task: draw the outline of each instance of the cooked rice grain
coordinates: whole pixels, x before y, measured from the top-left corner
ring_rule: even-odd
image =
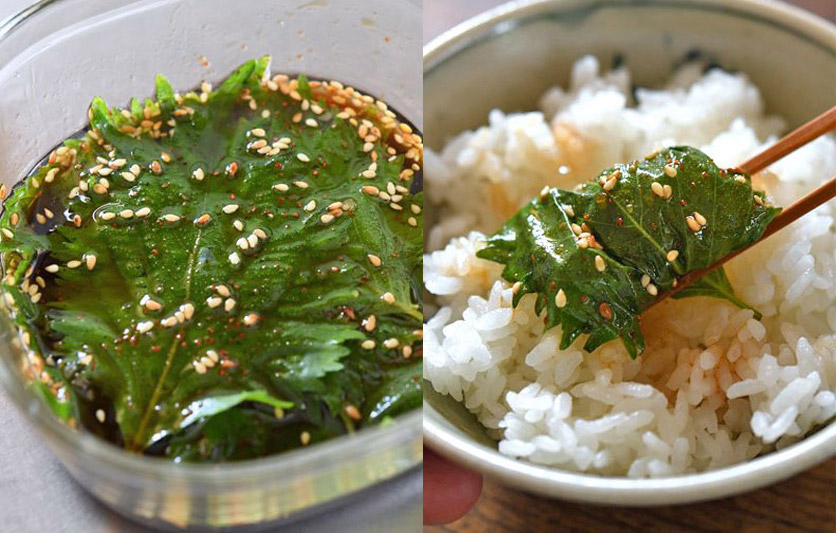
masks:
[[[639,89],[635,105],[631,101],[629,72],[621,69],[600,75],[596,59],[587,56],[575,64],[570,89],[552,88],[541,101],[543,112],[507,115],[493,110],[488,126],[458,136],[439,154],[427,153],[427,191],[442,221],[430,230],[428,244],[432,252],[424,257],[424,283],[439,307],[425,327],[424,375],[436,390],[464,403],[498,441],[501,453],[562,469],[635,477],[669,476],[725,466],[792,443],[836,416],[836,239],[832,201],[730,263],[727,272],[740,296],[764,313],[763,322],[721,300],[702,298],[669,300],[650,310],[644,317],[647,351],[634,362],[619,343],[611,342],[590,354],[583,353],[581,339],[567,350],[559,350],[559,328],[547,331],[534,311],[534,295],[526,295],[514,310],[511,285],[501,279],[501,266],[475,257],[485,237],[545,185],[571,187],[615,162],[640,158],[660,146],[682,144],[698,145],[721,165],[732,166],[773,142],[783,128],[782,120],[764,115],[759,90],[743,75],[689,65],[677,72],[663,90]],[[813,142],[754,178],[756,186],[765,187],[776,204],[786,205],[836,173],[836,142],[829,136]]]

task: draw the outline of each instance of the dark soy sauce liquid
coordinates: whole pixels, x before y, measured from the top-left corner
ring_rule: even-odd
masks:
[[[81,424],[90,432],[120,447],[124,445],[113,402],[108,398],[92,383],[79,383],[75,380],[73,385],[78,403]],[[65,196],[60,197],[53,192],[55,188],[43,187],[39,196],[29,207],[21,224],[26,223],[38,234],[45,235],[55,232],[58,226],[73,224],[72,215],[65,206],[67,200]],[[42,316],[35,321],[30,321],[33,332],[38,332],[37,339],[33,339],[32,346],[38,346],[47,365],[59,365],[64,355],[52,349],[62,339],[57,333],[45,334],[46,319]],[[48,251],[41,251],[34,261],[34,272],[31,277],[40,276],[45,279],[44,301],[55,301],[56,275],[45,271],[44,267],[55,262]],[[33,166],[23,179],[13,186],[9,195],[48,164],[51,152],[63,146],[63,140]],[[144,455],[164,456],[171,439],[169,435],[142,451]],[[281,420],[281,425],[305,428],[308,424],[302,414],[290,414]],[[420,169],[414,172],[410,192],[414,194],[423,191],[423,164]],[[409,125],[413,132],[420,136],[421,132],[408,118],[393,107],[389,106],[397,121]],[[45,224],[37,223],[35,214],[44,212],[45,207],[55,213],[55,217],[47,220]],[[89,131],[89,124],[73,134],[66,139],[83,140]],[[262,405],[248,402],[243,405],[255,410],[267,408]],[[96,415],[100,411],[104,412],[106,419],[102,423]],[[375,97],[367,92],[358,90],[363,94]],[[78,197],[84,201],[84,193]],[[160,142],[161,150],[165,143]]]

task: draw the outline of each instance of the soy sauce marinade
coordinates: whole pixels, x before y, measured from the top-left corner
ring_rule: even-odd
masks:
[[[338,83],[266,75],[269,58],[246,63],[214,90],[208,85],[181,97],[158,75],[156,101],[132,102],[129,110],[108,109],[102,99],[93,100],[87,134],[66,141],[5,200],[0,226],[5,302],[26,352],[24,373],[58,416],[131,451],[189,461],[244,459],[276,453],[384,422],[419,405],[422,344],[422,193],[418,192],[423,150],[421,137],[384,104]]]

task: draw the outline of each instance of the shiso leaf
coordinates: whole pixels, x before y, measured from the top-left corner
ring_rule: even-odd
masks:
[[[421,374],[420,357],[405,359],[399,350],[384,349],[384,341],[391,337],[420,349],[422,227],[407,224],[405,215],[361,191],[364,184],[385,189],[389,181],[409,188],[412,182],[400,178],[404,156],[390,157],[383,142],[375,145],[378,161],[376,178],[359,177],[370,163],[356,128],[319,101],[328,111],[316,117],[321,127],[314,129],[290,119],[299,104],[289,96],[262,88],[270,58],[245,63],[202,102],[197,94],[185,95],[185,103],[194,113],[175,115],[178,102],[166,77],[156,77],[156,102],[131,101],[129,118],[97,97],[90,106],[90,132],[82,139],[69,139],[64,145],[78,151],[77,167],[63,168],[46,188],[43,179],[56,165],[46,164],[16,188],[4,204],[0,227],[14,231],[0,242],[4,270],[14,276],[2,286],[16,308],[15,323],[37,341],[32,348],[56,363],[44,369],[62,388],[61,395],[41,387],[56,415],[100,433],[83,411],[94,404],[114,413],[117,441],[131,451],[163,454],[188,460],[221,460],[251,457],[299,446],[299,431],[309,431],[313,442],[380,421],[371,416],[360,422],[347,419],[344,408],[350,404],[366,414],[383,410],[380,402],[415,407],[415,386]],[[264,128],[271,138],[291,137],[293,145],[267,158],[247,148],[250,129]],[[48,275],[42,299],[34,305],[21,286],[26,270],[56,264],[61,269]],[[133,135],[131,128],[151,107],[154,122],[176,121],[175,135],[160,139]],[[108,144],[128,163],[108,176],[108,194],[91,192],[101,177],[89,172],[99,156],[110,160]],[[207,305],[222,283],[236,302],[232,310]],[[195,307],[193,318],[166,328],[160,323],[188,303]],[[265,232],[254,250],[240,250],[235,243],[258,229]],[[333,202],[343,202],[345,214],[326,224],[320,218]],[[218,351],[220,362],[203,373],[195,370],[210,349]],[[60,216],[44,225],[35,222],[35,214],[47,206]],[[119,175],[135,164],[142,170],[130,183]],[[139,304],[148,295],[163,307],[156,312]],[[402,205],[422,205],[422,196],[406,194]],[[361,320],[375,314],[378,327],[367,332]],[[80,181],[86,182],[88,192],[67,198]],[[250,110],[242,95],[258,100],[259,111]],[[383,259],[380,268],[369,263],[368,253]],[[143,322],[154,322],[147,334],[136,329]],[[386,291],[396,296],[395,305],[381,299]],[[196,168],[205,170],[205,180],[192,178]],[[224,213],[223,206],[238,204],[235,214]],[[273,189],[278,182],[290,186],[288,193]],[[310,212],[300,208],[313,200],[318,208]],[[373,349],[360,348],[364,340],[376,341]],[[162,219],[165,213],[181,217],[173,223]],[[151,214],[141,218],[136,213],[147,206]],[[245,226],[241,232],[231,224],[236,218]],[[233,251],[240,257],[237,265],[228,259]],[[72,214],[81,216],[80,228],[72,222]],[[96,262],[88,270],[85,258],[93,256]],[[310,163],[296,158],[299,152],[309,156]],[[70,261],[81,261],[81,267],[67,268]],[[268,118],[260,113],[265,107],[274,111]],[[303,189],[293,184],[301,179],[309,185]],[[210,215],[208,223],[197,222],[204,213]]]
[[[552,188],[514,215],[500,230],[489,238],[479,257],[504,264],[503,277],[510,282],[520,282],[521,290],[515,295],[515,305],[524,294],[537,293],[536,312],[546,311],[547,327],[562,326],[561,349],[567,348],[579,335],[587,334],[584,349],[590,351],[611,340],[620,339],[633,359],[645,349],[638,316],[657,299],[641,281],[646,274],[659,295],[671,288],[677,278],[688,272],[709,266],[732,252],[757,240],[780,209],[766,205],[762,191],[753,191],[749,177],[733,170],[721,170],[710,158],[697,149],[683,146],[664,149],[650,159],[612,166],[574,192]],[[740,307],[748,307],[735,294],[722,269],[684,291],[678,296],[710,296],[729,300]],[[689,227],[686,218],[697,213],[708,222],[696,232]],[[591,235],[586,248],[580,247],[572,224]],[[673,189],[669,199],[652,192],[653,182]],[[558,308],[556,297],[562,289],[566,304]],[[604,261],[604,271],[595,268],[597,255]],[[679,253],[674,261],[668,261],[667,256],[672,249]],[[603,188],[609,179],[617,179],[615,186]]]

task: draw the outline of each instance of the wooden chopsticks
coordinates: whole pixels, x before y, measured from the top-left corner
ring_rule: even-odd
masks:
[[[675,287],[659,296],[653,305],[679,292],[704,276],[720,268],[723,264],[757,244],[836,196],[836,177],[824,184],[783,210],[767,227],[759,240],[726,256],[709,267],[692,271],[679,278]],[[765,150],[748,160],[739,167],[743,172],[751,175],[764,169],[771,164],[818,137],[836,128],[836,105],[834,107],[793,131]]]

